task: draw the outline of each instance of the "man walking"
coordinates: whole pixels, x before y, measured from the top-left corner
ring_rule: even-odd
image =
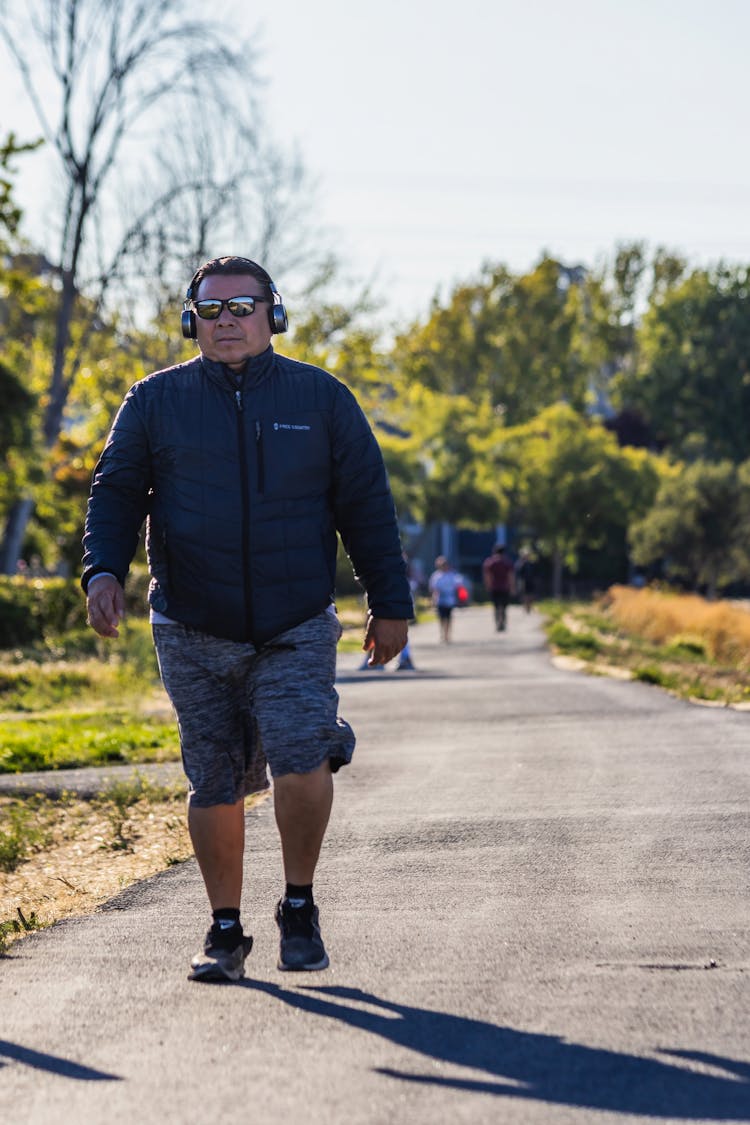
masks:
[[[325,371],[275,354],[270,339],[288,326],[282,299],[265,269],[248,259],[226,256],[202,264],[189,284],[182,314],[182,334],[197,341],[201,353],[191,361],[155,373],[135,384],[125,397],[94,474],[86,524],[82,581],[91,625],[101,636],[116,637],[124,609],[123,586],[146,515],[151,617],[161,676],[176,711],[189,793],[188,824],[214,918],[201,953],[193,958],[190,977],[201,980],[239,980],[252,944],[240,921],[244,842],[244,796],[267,788],[270,769],[286,886],[276,908],[282,970],[317,970],[329,965],[313,895],[313,879],[333,800],[332,774],[351,760],[355,739],[350,726],[336,714],[335,651],[341,632],[333,602],[337,530],[366,590],[369,606],[363,646],[374,666],[387,663],[403,649],[413,611],[391,493],[379,448],[365,417],[349,390]]]
[[[495,624],[497,631],[505,631],[507,623],[507,608],[515,590],[514,566],[506,554],[504,545],[499,543],[494,546],[492,555],[485,559],[483,563],[483,577],[484,583],[493,603]]]

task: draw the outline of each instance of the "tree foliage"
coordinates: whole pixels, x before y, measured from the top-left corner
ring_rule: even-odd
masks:
[[[177,283],[192,274],[197,263],[229,244],[248,246],[269,265],[286,257],[290,267],[303,264],[312,244],[307,209],[310,196],[298,158],[281,153],[262,128],[252,48],[237,39],[231,25],[208,14],[193,0],[30,0],[26,5],[0,5],[0,43],[21,77],[51,158],[61,193],[49,202],[47,219],[39,239],[45,262],[54,272],[54,318],[44,386],[39,393],[39,433],[44,449],[51,455],[77,419],[78,405],[71,399],[80,372],[91,365],[104,324],[121,334],[175,303]],[[35,487],[13,500],[1,555],[6,569],[38,497]],[[20,216],[9,200],[7,178],[0,176],[0,201],[6,227],[15,233]]]
[[[634,561],[645,566],[664,559],[668,574],[689,583],[693,588],[704,587],[710,596],[734,582],[750,575],[750,460],[739,467],[727,460],[713,463],[700,460],[686,466],[676,466],[663,478],[651,509],[632,526],[630,535]]]
[[[696,270],[675,284],[663,283],[645,312],[639,332],[639,352],[636,368],[623,374],[616,385],[621,405],[632,408],[648,419],[658,445],[678,458],[743,461],[750,447],[750,270],[746,267],[722,267]]]
[[[714,590],[749,573],[744,528],[750,526],[750,462],[734,467],[747,453],[748,276],[740,267],[688,271],[682,259],[659,248],[650,258],[641,243],[617,247],[611,259],[588,272],[545,257],[526,275],[487,265],[476,279],[457,287],[443,306],[436,300],[427,318],[391,342],[384,342],[367,290],[342,303],[327,300],[321,283],[331,279],[330,262],[313,273],[300,311],[291,306],[293,331],[275,344],[282,352],[328,369],[354,391],[373,425],[383,450],[399,513],[405,523],[438,521],[485,529],[505,521],[553,562],[558,593],[564,564],[574,571],[593,550],[625,563],[629,527],[633,559],[641,564],[665,557],[674,575]],[[68,369],[64,423],[46,450],[42,441],[58,327],[61,275],[42,253],[33,252],[5,227],[6,254],[0,263],[0,319],[6,337],[0,381],[4,410],[0,415],[0,509],[12,512],[13,496],[33,496],[37,511],[26,538],[27,548],[76,567],[86,495],[96,458],[125,389],[144,374],[187,358],[195,349],[179,335],[179,306],[159,268],[152,273],[152,294],[163,314],[139,327],[86,291],[76,291],[67,351],[78,358]],[[653,446],[682,453],[683,461],[657,456]],[[5,199],[13,222],[12,174]],[[199,212],[209,197],[194,197]]]
[[[493,407],[502,411],[508,425],[526,421],[551,403],[564,399],[580,410],[585,404],[588,377],[574,346],[578,313],[574,289],[583,277],[582,271],[567,269],[554,259],[544,258],[529,274],[515,275],[502,265],[484,268],[477,282],[456,287],[445,307],[435,301],[426,323],[413,326],[395,342],[400,366],[406,379],[447,394],[487,395]]]
[[[508,431],[500,450],[505,479],[512,499],[514,524],[532,532],[540,550],[555,562],[555,593],[560,596],[562,564],[576,570],[581,549],[602,546],[612,527],[626,528],[632,519],[646,511],[653,499],[658,485],[658,465],[646,451],[620,448],[614,436],[599,422],[591,422],[565,404],[558,404],[543,411],[529,423]]]

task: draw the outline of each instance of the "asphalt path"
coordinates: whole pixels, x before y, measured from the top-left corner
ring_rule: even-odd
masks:
[[[321,974],[280,974],[273,911],[281,886],[279,853],[270,801],[249,812],[244,917],[255,939],[244,983],[224,986],[188,983],[185,973],[209,921],[199,874],[192,861],[129,889],[94,914],[27,937],[0,961],[0,1112],[27,1125],[227,1121],[331,1123],[536,1123],[750,1121],[748,815],[750,715],[677,701],[656,688],[557,668],[545,650],[538,618],[513,606],[507,633],[494,633],[487,608],[459,610],[452,645],[440,646],[434,624],[419,624],[412,633],[417,672],[358,673],[354,654],[340,657],[341,710],[359,733],[354,762],[336,778],[336,803],[315,886],[332,967]]]

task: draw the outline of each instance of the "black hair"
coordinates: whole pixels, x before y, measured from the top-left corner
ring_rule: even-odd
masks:
[[[264,268],[252,260],[236,256],[224,256],[207,261],[201,265],[195,273],[190,286],[192,298],[194,301],[200,284],[205,277],[216,274],[221,275],[252,275],[263,287],[264,291],[263,295],[269,302],[273,303],[272,281],[270,276]]]

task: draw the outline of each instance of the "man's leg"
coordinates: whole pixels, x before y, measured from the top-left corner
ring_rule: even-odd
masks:
[[[207,981],[239,980],[244,974],[244,961],[252,949],[253,938],[243,933],[240,918],[244,849],[244,798],[233,804],[223,804],[201,808],[188,805],[188,824],[193,846],[201,871],[213,914],[213,923],[206,937],[203,951],[192,959],[189,979]]]
[[[332,806],[333,782],[328,759],[311,773],[279,775],[274,781],[275,816],[281,839],[287,892],[277,905],[276,918],[281,937],[278,968],[282,970],[305,971],[326,969],[329,961],[320,932],[318,908],[314,904],[312,886],[315,871]]]
[[[274,805],[276,821],[281,839],[283,860],[286,882],[299,885],[311,884],[330,815],[333,798],[333,781],[328,759],[320,767],[309,773],[300,774],[288,773],[274,779]]]
[[[342,765],[350,760],[354,747],[354,735],[347,723],[337,715],[338,696],[335,690],[336,645],[342,628],[334,615],[326,611],[282,634],[260,654],[255,670],[253,705],[259,743],[269,764],[273,780],[275,816],[281,842],[286,887],[275,911],[280,933],[279,969],[303,971],[324,969],[329,963],[320,932],[318,909],[314,902],[313,881],[332,806],[333,780],[329,760]]]
[[[202,808],[188,807],[188,826],[194,850],[204,881],[212,910],[227,908],[239,909],[242,889],[244,849],[244,798],[231,805],[225,804]]]

